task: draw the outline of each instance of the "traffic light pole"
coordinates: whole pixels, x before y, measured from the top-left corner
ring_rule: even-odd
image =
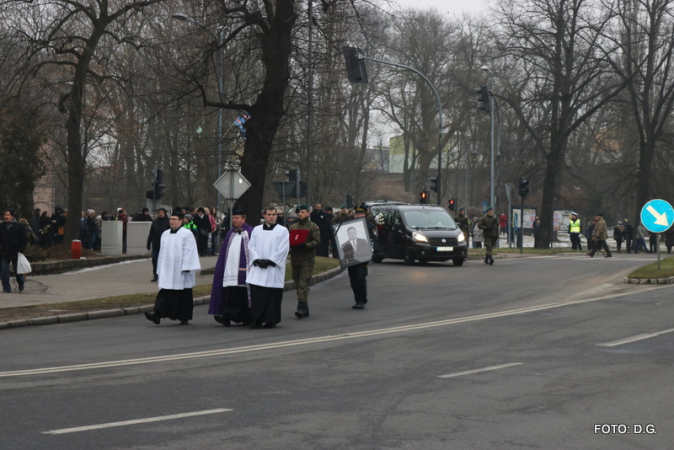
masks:
[[[443,113],[442,104],[439,96],[434,86],[426,76],[417,70],[411,67],[387,61],[379,60],[358,54],[358,58],[393,66],[409,70],[421,76],[431,89],[437,101],[439,110],[438,111],[438,121],[439,125],[438,136],[438,164],[437,187],[438,187],[437,194],[437,205],[441,205],[442,193],[442,179],[441,174],[442,170],[442,140],[443,118]],[[493,150],[492,152],[492,159],[493,157]]]
[[[520,237],[520,254],[523,254],[523,225],[524,205],[524,197],[521,197],[520,221],[520,227],[519,231]]]

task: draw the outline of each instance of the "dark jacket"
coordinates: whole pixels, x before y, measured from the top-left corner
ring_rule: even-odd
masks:
[[[494,215],[490,216],[485,214],[478,224],[478,228],[483,230],[484,237],[499,237],[499,226],[497,217]]]
[[[151,246],[155,249],[160,249],[161,236],[164,232],[170,228],[169,221],[169,216],[155,219],[151,225],[147,241],[147,249],[150,250]]]
[[[201,219],[198,214],[193,216],[193,222],[197,227],[198,235],[202,236],[206,236],[211,230],[211,226],[209,217],[205,213]]]
[[[15,221],[8,223],[4,222],[0,224],[0,256],[9,261],[14,261],[18,258],[18,253],[22,253],[25,251],[27,243],[27,236],[25,226]]]

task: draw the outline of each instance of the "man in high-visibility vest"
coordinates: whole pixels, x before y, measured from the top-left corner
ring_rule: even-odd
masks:
[[[581,221],[578,218],[576,213],[572,212],[569,222],[569,227],[568,229],[573,251],[574,250],[583,250],[580,238],[580,235],[582,231]]]

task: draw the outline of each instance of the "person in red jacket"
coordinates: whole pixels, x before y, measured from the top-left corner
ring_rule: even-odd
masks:
[[[506,214],[505,213],[501,213],[498,218],[499,222],[500,234],[502,234],[506,235],[507,233],[507,222],[508,218]]]

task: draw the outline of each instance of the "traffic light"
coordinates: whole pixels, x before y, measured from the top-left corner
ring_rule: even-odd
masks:
[[[428,192],[425,190],[424,190],[419,194],[420,204],[427,204],[428,202]]]
[[[304,198],[307,196],[307,186],[306,181],[302,180],[301,180],[299,184],[300,186],[300,192],[299,197]]]
[[[429,178],[430,190],[431,190],[437,193],[438,191],[438,182],[437,184],[438,178],[436,177],[431,177]]]
[[[346,205],[349,209],[353,207],[353,196],[350,194],[346,194]]]
[[[156,176],[154,186],[154,199],[157,200],[161,199],[164,195],[164,190],[165,186],[163,182],[163,170],[159,169],[158,169],[156,173]]]
[[[292,169],[294,170],[285,171],[285,175],[288,177],[288,181],[292,181],[297,182],[299,169]]]
[[[478,105],[478,109],[482,109],[485,113],[490,114],[491,112],[491,104],[489,96],[489,88],[485,85],[483,85],[475,89],[475,92],[481,95],[477,97]]]
[[[529,196],[530,190],[530,186],[529,181],[525,179],[521,176],[518,181],[519,190],[519,194],[522,199],[526,198]]]
[[[448,205],[448,209],[451,211],[455,211],[456,207],[456,199],[454,198],[450,198],[449,201]]]
[[[360,49],[353,47],[343,47],[343,51],[345,58],[348,78],[351,83],[356,83],[367,84],[368,80],[366,70],[364,59],[360,57],[361,52]]]

